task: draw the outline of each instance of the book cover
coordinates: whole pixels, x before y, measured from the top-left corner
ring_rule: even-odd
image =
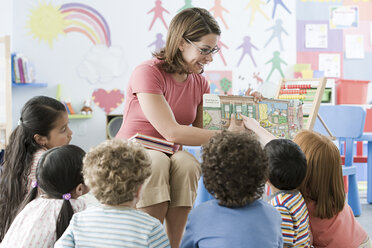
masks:
[[[73,108],[72,107],[71,103],[69,102],[65,102],[65,104],[67,107],[71,115],[76,114]]]
[[[279,138],[292,138],[302,129],[303,125],[302,120],[303,116],[302,111],[302,102],[298,100],[287,100],[265,99],[256,104],[253,100],[253,97],[249,96],[232,96],[208,94],[204,94],[203,99],[203,128],[213,130],[227,129],[229,127],[230,123],[231,114],[234,114],[239,125],[242,120],[240,114],[256,119],[260,124],[260,125]]]
[[[12,66],[13,76],[12,80],[13,78],[13,83],[20,83],[21,81],[20,82],[20,77],[18,63],[18,55],[14,53],[12,55]]]
[[[136,133],[135,135],[130,138],[129,139],[129,140],[133,138],[137,138],[150,141],[169,146],[173,146],[175,144],[172,142],[168,141],[164,139],[159,138],[148,135],[140,134],[141,133]]]
[[[173,154],[175,149],[174,148],[174,143],[172,142],[166,141],[166,140],[147,135],[145,135],[137,133],[135,135],[128,139],[128,141],[135,141],[141,144],[146,148],[156,150],[170,154]]]
[[[20,81],[21,83],[25,83],[25,79],[24,75],[23,64],[22,57],[18,57],[17,61],[18,65],[19,73],[20,77]]]

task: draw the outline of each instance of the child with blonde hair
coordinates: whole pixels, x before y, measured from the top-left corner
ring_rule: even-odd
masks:
[[[83,171],[85,183],[89,186],[91,192],[101,204],[100,205],[91,207],[84,211],[74,215],[69,226],[63,235],[57,242],[55,247],[103,247],[107,248],[114,247],[169,247],[169,242],[162,225],[159,220],[141,211],[136,210],[135,206],[138,201],[141,187],[145,180],[150,176],[151,170],[150,166],[151,162],[145,149],[138,144],[122,140],[115,139],[106,141],[89,151],[84,159]]]

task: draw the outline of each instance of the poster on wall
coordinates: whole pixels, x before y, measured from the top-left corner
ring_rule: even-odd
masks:
[[[327,48],[328,46],[328,32],[327,25],[325,24],[306,24],[305,29],[305,47],[308,48]]]
[[[341,73],[341,61],[340,54],[332,54],[323,53],[319,54],[319,69],[320,71],[324,71],[324,76],[327,77],[340,77]]]
[[[372,22],[370,22],[370,45],[372,45]]]
[[[345,38],[345,58],[350,59],[362,59],[365,57],[364,52],[364,39],[363,35],[346,35]]]
[[[358,6],[330,6],[330,12],[329,17],[330,15],[329,24],[331,29],[353,28],[359,27],[358,26],[358,19],[359,21],[358,12]]]

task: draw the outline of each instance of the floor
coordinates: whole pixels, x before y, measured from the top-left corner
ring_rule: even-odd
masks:
[[[356,218],[356,219],[364,228],[367,232],[370,238],[371,236],[372,238],[372,204],[368,204],[366,198],[366,190],[359,190],[360,200],[361,204],[362,212],[361,216],[357,217]]]

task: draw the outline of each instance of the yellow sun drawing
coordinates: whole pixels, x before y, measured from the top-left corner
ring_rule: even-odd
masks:
[[[29,16],[28,25],[25,27],[31,30],[27,33],[33,36],[33,38],[37,38],[39,41],[44,41],[48,43],[51,48],[52,46],[53,40],[57,38],[59,34],[65,34],[64,29],[71,23],[63,18],[67,15],[58,10],[61,8],[58,6],[56,7],[50,4],[44,2],[39,2],[39,4],[29,11],[32,13]]]

